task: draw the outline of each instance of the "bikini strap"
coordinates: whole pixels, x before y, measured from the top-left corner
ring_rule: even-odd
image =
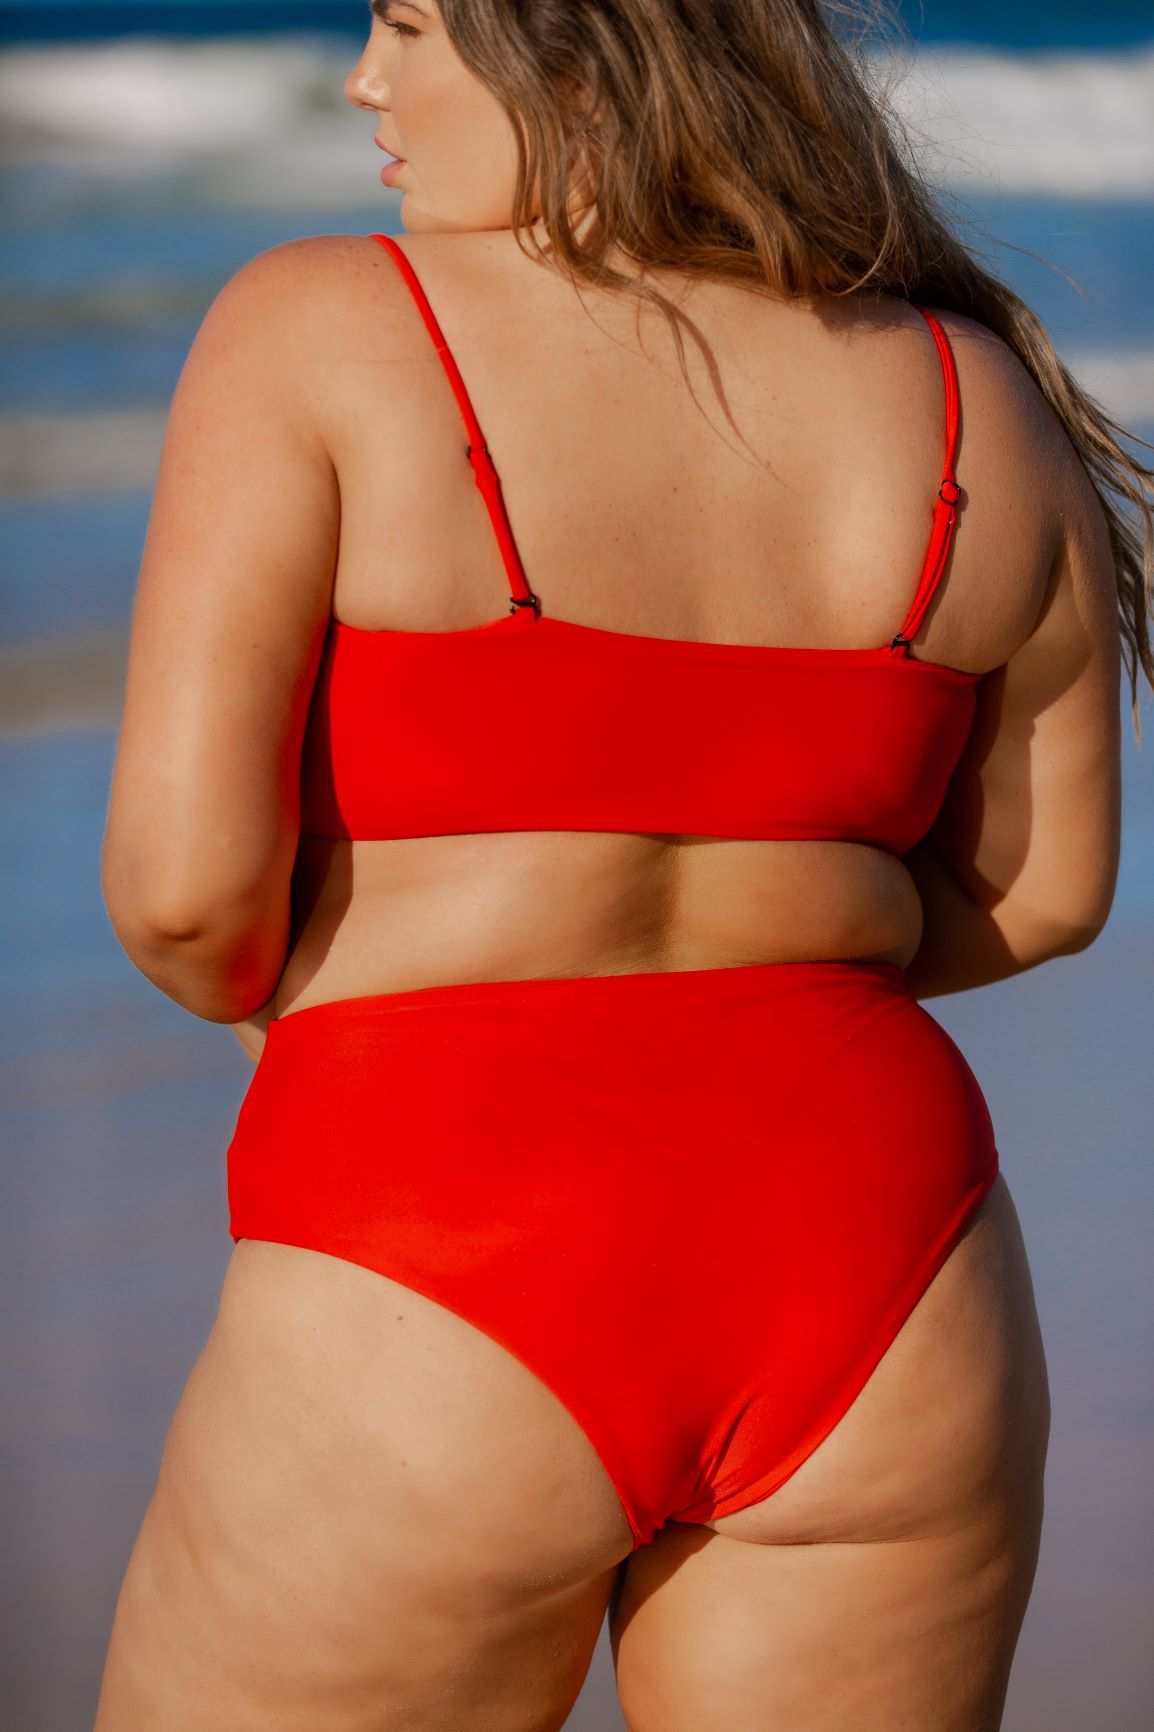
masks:
[[[936,342],[944,375],[946,410],[946,456],[933,513],[930,541],[918,588],[904,622],[888,646],[892,652],[906,655],[939,585],[949,553],[961,492],[955,477],[954,468],[958,434],[959,391],[956,369],[950,343],[939,321],[926,307],[918,303],[911,303],[927,322]]]
[[[540,617],[541,603],[528,584],[504,504],[499,477],[463,379],[424,290],[409,258],[392,237],[380,233],[371,235],[392,257],[411,293],[443,365],[456,399],[468,436],[467,455],[472,465],[476,484],[483,497],[511,586],[511,614],[524,607],[532,608],[532,618]]]

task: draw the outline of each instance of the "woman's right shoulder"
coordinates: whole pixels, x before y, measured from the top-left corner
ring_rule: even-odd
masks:
[[[928,306],[942,326],[952,349],[958,375],[964,449],[968,431],[970,452],[980,451],[992,479],[999,471],[1026,511],[1048,526],[1053,551],[1071,537],[1098,544],[1099,562],[1105,522],[1100,502],[1084,462],[1060,413],[1032,370],[1013,345],[978,320],[955,311]]]

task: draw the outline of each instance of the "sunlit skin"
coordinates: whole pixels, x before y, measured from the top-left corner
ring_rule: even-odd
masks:
[[[852,957],[898,961],[923,999],[1000,979],[1088,945],[1105,922],[1116,872],[1119,804],[1117,604],[1104,523],[1078,459],[1018,361],[980,326],[944,310],[964,403],[958,475],[966,496],[946,581],[913,654],[982,673],[977,723],[932,836],[904,861],[860,844],[597,833],[499,833],[354,844],[297,838],[291,772],[329,612],[365,629],[462,630],[506,611],[506,578],[466,462],[453,397],[391,261],[365,236],[327,236],[272,250],[238,273],[207,317],[174,401],[142,569],[104,867],[108,910],[131,958],[177,1002],[233,1029],[255,1059],[268,1017],[329,1000],[448,982]],[[529,1732],[564,1724],[608,1608],[623,1709],[632,1732],[994,1732],[1035,1565],[1048,1420],[1045,1362],[1016,1212],[1003,1176],[845,1417],[785,1484],[764,1502],[699,1527],[668,1527],[634,1556],[615,1488],[572,1415],[504,1348],[418,1294],[337,1256],[247,1239],[232,1250],[215,1325],[183,1392],[117,1607],[96,1732],[325,1728]],[[694,405],[663,324],[524,258],[510,229],[517,151],[505,112],[459,58],[434,4],[379,8],[345,94],[403,166],[395,179],[407,249],[436,307],[497,459],[523,562],[550,613],[617,631],[714,642],[881,646],[906,612],[924,552],[943,439],[942,374],[924,322],[892,297],[825,305],[761,299],[728,285],[665,278],[709,352],[687,345]],[[635,1223],[621,1222],[623,1263],[636,1253]],[[725,1190],[707,1230],[725,1235]]]

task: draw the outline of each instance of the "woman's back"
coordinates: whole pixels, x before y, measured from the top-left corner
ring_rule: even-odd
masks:
[[[685,315],[692,400],[663,322],[636,316],[608,296],[576,292],[528,259],[507,232],[406,237],[403,242],[462,375],[498,470],[519,557],[547,616],[618,633],[711,643],[864,650],[888,643],[907,615],[927,551],[947,429],[942,364],[923,316],[895,298],[774,302],[726,285],[661,282]],[[913,880],[895,856],[857,842],[732,839],[650,831],[534,829],[351,842],[304,835],[297,868],[302,921],[273,1005],[276,1014],[333,998],[458,980],[713,966],[735,962],[853,956],[906,963],[917,948],[922,919]],[[331,604],[334,618],[362,632],[466,632],[508,612],[510,582],[468,462],[460,413],[432,341],[395,266],[368,237],[302,243],[299,267],[311,327],[323,333],[313,353],[315,413],[340,486],[340,537]],[[989,332],[955,315],[942,315],[960,382],[961,432],[955,464],[963,498],[946,571],[911,655],[978,674],[1000,667],[1028,636],[1042,601],[1059,537],[1055,515],[1036,506],[1053,426],[1023,370]],[[364,739],[362,751],[405,755],[416,742]],[[486,717],[460,714],[462,733],[484,732]]]

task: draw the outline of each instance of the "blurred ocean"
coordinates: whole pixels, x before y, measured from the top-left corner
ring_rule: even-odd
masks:
[[[31,0],[0,7],[0,781],[0,942],[3,946],[0,1291],[6,1314],[0,1468],[12,1506],[0,1583],[7,1611],[0,1646],[0,1720],[18,1732],[74,1732],[88,1723],[115,1591],[154,1477],[164,1430],[211,1320],[227,1254],[223,1151],[251,1068],[227,1032],[187,1017],[131,969],[107,926],[99,894],[99,856],[128,621],[167,401],[200,318],[220,284],[251,255],[295,235],[397,228],[398,195],[381,190],[367,123],[340,95],[366,17],[363,5],[178,1],[85,8]],[[1092,951],[991,989],[931,1003],[982,1079],[1030,1249],[1051,1363],[1055,1415],[1044,1553],[1015,1671],[1005,1732],[1138,1732],[1154,1718],[1154,1356],[1152,972],[1154,961],[1154,768],[1125,723],[1125,857],[1112,922]],[[904,9],[916,42],[896,97],[899,109],[967,234],[1041,313],[1068,363],[1123,425],[1154,440],[1154,12],[1149,3],[928,3]],[[570,1726],[582,1732],[619,1730],[603,1649]]]

